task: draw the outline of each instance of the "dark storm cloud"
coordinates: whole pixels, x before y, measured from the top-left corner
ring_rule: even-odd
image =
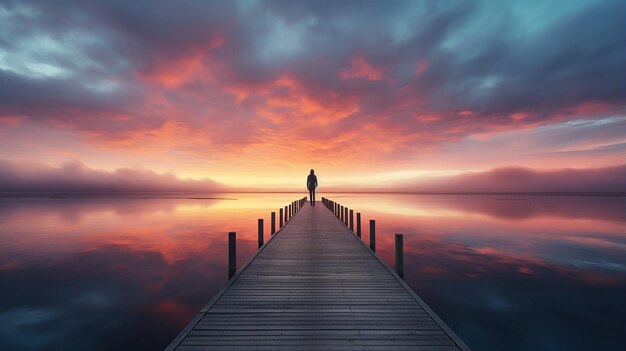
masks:
[[[326,1],[183,1],[154,3],[150,1],[0,1],[5,21],[0,31],[0,49],[16,58],[24,58],[24,65],[5,62],[0,69],[0,83],[5,88],[0,95],[1,114],[58,119],[59,115],[87,130],[90,124],[75,122],[94,111],[106,122],[108,115],[126,117],[121,125],[112,117],[111,134],[123,128],[141,130],[159,128],[165,119],[174,119],[196,127],[222,123],[225,116],[251,135],[269,126],[253,122],[261,109],[286,114],[292,122],[311,120],[312,116],[269,104],[270,99],[287,95],[304,97],[339,114],[336,106],[350,102],[357,107],[347,120],[361,125],[368,123],[408,137],[407,143],[434,142],[436,133],[454,139],[499,126],[514,127],[581,117],[575,107],[591,103],[604,103],[604,112],[623,113],[626,88],[622,73],[626,71],[626,34],[620,14],[624,13],[623,1],[563,3],[553,7],[522,2],[504,3],[483,1],[438,2]],[[154,110],[148,99],[156,94],[167,98],[186,94],[184,109],[169,115]],[[28,63],[47,63],[67,71],[65,76],[27,77]],[[358,72],[347,77],[341,75],[354,67],[356,58],[380,75],[376,79]],[[414,115],[439,115],[438,123],[425,124],[414,121]],[[34,38],[44,35],[60,48],[53,50]],[[295,86],[278,88],[275,83],[287,75]],[[232,90],[248,91],[240,101],[229,95]],[[116,85],[110,89],[96,89],[110,81]],[[222,110],[201,113],[218,104]],[[522,113],[525,118],[513,119],[509,116]],[[108,131],[94,122],[94,129]],[[253,109],[242,113],[241,106]],[[459,117],[460,111],[473,112]],[[217,140],[224,133],[214,133]]]

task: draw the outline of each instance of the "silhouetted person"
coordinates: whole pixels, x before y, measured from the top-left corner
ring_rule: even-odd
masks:
[[[314,173],[314,169],[311,169],[310,173],[307,178],[307,188],[309,191],[310,202],[311,206],[315,206],[315,190],[318,185],[317,178]]]

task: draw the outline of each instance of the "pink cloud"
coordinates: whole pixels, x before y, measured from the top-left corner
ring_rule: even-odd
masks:
[[[123,168],[111,172],[92,169],[79,162],[67,163],[59,167],[53,167],[38,163],[26,164],[0,160],[0,192],[138,192],[161,191],[214,191],[225,190],[224,186],[210,179],[194,180],[181,179],[171,174],[160,174],[153,171]]]
[[[417,191],[456,192],[503,192],[526,193],[597,193],[626,194],[626,165],[610,167],[589,169],[563,169],[548,171],[542,171],[518,167],[511,167],[499,168],[484,172],[468,173],[456,176],[438,178],[433,180],[416,180],[402,186],[403,189]]]
[[[370,63],[362,56],[357,56],[352,59],[349,67],[342,70],[341,69],[340,76],[342,79],[363,78],[374,81],[375,80],[380,80],[384,78],[384,71]]]

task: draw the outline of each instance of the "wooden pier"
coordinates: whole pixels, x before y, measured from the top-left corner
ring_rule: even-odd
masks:
[[[313,207],[298,201],[296,214],[234,275],[225,288],[214,297],[168,347],[167,350],[418,350],[441,351],[469,349],[404,282],[396,273],[385,264],[351,231],[343,208],[334,209],[338,205],[327,199]],[[360,235],[360,213],[357,222]]]

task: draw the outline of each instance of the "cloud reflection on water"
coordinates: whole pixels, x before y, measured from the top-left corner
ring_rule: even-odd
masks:
[[[0,240],[0,324],[0,348],[33,350],[58,348],[105,349],[163,348],[210,298],[226,283],[226,233],[234,229],[238,234],[238,265],[245,263],[256,249],[256,218],[265,218],[265,232],[269,233],[269,213],[295,198],[296,194],[224,194],[218,199],[188,199],[193,195],[171,198],[0,198],[0,219],[3,224]],[[393,265],[393,233],[405,233],[405,269],[407,281],[473,349],[607,349],[623,349],[625,342],[621,334],[626,309],[621,302],[626,290],[626,223],[624,198],[584,197],[447,196],[382,194],[339,194],[327,196],[363,212],[364,238],[368,242],[367,219],[376,218],[378,255]]]
[[[559,349],[576,350],[598,349],[619,350],[626,346],[626,340],[623,336],[626,310],[622,302],[626,289],[626,216],[626,198],[620,197],[466,196],[396,195],[337,194],[335,200],[362,212],[364,224],[364,241],[369,243],[368,219],[377,219],[377,252],[392,268],[394,264],[394,233],[404,233],[405,280],[474,350],[506,349],[511,350]]]

